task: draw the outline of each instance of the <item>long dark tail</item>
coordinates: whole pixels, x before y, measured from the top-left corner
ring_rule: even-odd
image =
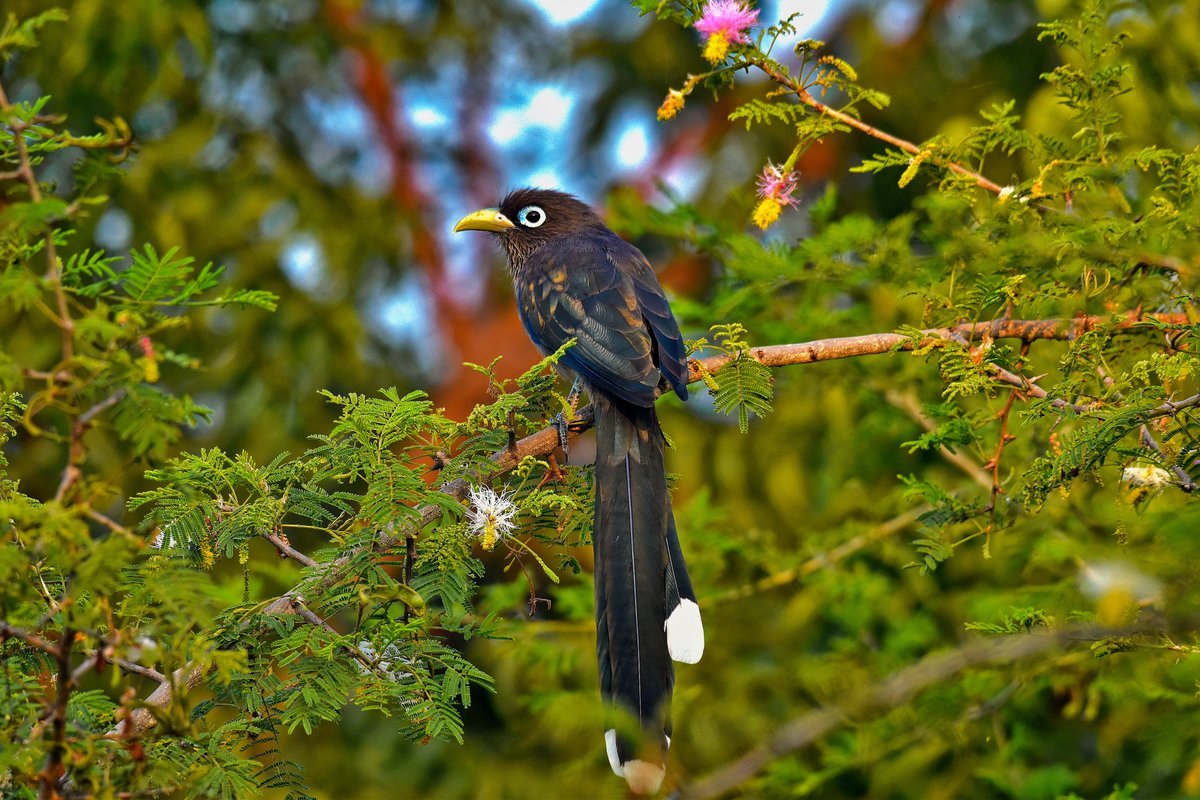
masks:
[[[680,549],[669,502],[664,463],[664,438],[654,410],[628,404],[597,392],[593,399],[597,431],[596,490],[594,533],[597,646],[602,696],[640,722],[641,740],[611,729],[605,735],[611,767],[638,793],[657,792],[665,773],[665,757],[671,734],[670,707],[674,676],[671,660],[698,661],[704,645],[698,609]]]

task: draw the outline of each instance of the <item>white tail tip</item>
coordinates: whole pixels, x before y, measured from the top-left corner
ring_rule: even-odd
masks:
[[[696,663],[701,659],[704,649],[704,632],[699,607],[694,601],[685,598],[681,600],[678,606],[672,611],[665,624],[669,654],[673,660],[684,663]]]
[[[625,779],[632,792],[643,795],[654,794],[659,791],[665,777],[665,766],[638,759],[621,763],[618,754],[616,729],[610,729],[605,732],[606,749],[611,769],[616,775]]]

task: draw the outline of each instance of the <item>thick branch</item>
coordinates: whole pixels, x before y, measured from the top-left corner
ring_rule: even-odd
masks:
[[[169,706],[174,697],[174,687],[184,685],[190,690],[198,685],[205,671],[198,667],[183,667],[174,671],[169,680],[162,680],[159,685],[144,701],[145,705],[163,708]],[[157,725],[157,720],[147,708],[135,708],[129,715],[126,720],[119,724],[116,729],[106,734],[107,738],[132,738]]]
[[[1187,326],[1191,324],[1186,314],[1164,314],[1142,315],[1130,313],[1122,316],[1083,316],[1070,319],[1017,320],[1000,319],[989,322],[967,323],[951,327],[926,329],[921,332],[925,338],[919,339],[896,333],[877,333],[858,336],[830,338],[799,343],[754,347],[748,352],[758,361],[768,366],[803,364],[910,350],[950,340],[982,341],[986,339],[1019,339],[1023,341],[1055,340],[1066,341],[1073,340],[1082,334],[1108,325],[1110,330],[1125,332],[1150,321],[1169,326]],[[705,369],[712,372],[731,360],[727,355],[703,359]],[[700,379],[700,369],[693,364],[689,380],[693,382]]]

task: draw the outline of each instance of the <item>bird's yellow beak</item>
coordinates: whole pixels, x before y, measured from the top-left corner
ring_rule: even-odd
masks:
[[[464,217],[458,221],[454,228],[455,233],[467,230],[473,230],[493,232],[501,232],[515,228],[515,224],[497,209],[491,208],[476,211]]]

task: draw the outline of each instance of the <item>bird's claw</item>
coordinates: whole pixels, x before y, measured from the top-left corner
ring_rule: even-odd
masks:
[[[554,419],[558,434],[559,444],[563,452],[564,462],[569,462],[569,449],[568,445],[569,433],[569,423],[564,413],[560,412]]]
[[[552,454],[548,458],[548,462],[549,466],[544,475],[535,488],[535,490],[541,488],[548,483],[552,481],[563,483],[566,479]]]
[[[569,449],[568,445],[569,431],[569,422],[565,412],[561,412],[555,416],[555,424],[557,428],[560,446],[563,452],[564,463],[569,463]],[[572,418],[576,411],[583,386],[582,378],[576,377],[566,399]]]

